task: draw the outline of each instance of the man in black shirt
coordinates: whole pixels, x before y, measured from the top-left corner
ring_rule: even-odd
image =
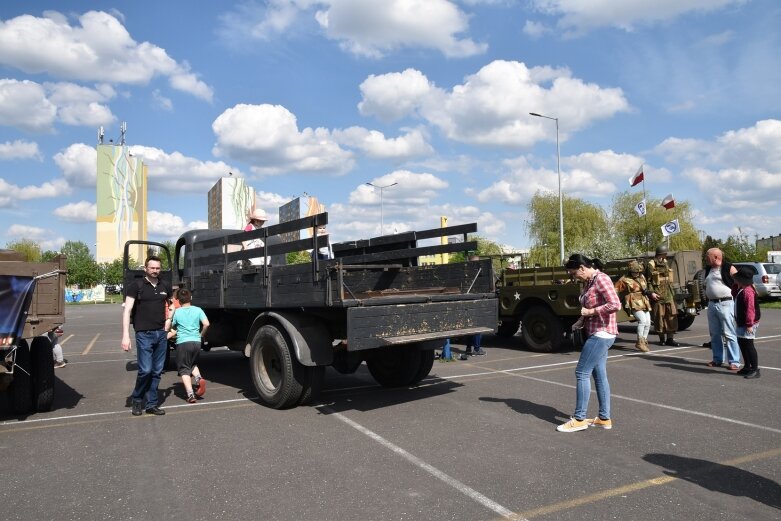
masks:
[[[135,333],[138,372],[135,387],[132,394],[132,414],[136,416],[141,415],[144,407],[147,414],[164,415],[165,411],[159,408],[158,395],[158,387],[163,370],[168,348],[165,327],[167,303],[171,296],[170,288],[159,278],[161,267],[161,260],[155,256],[150,256],[145,263],[146,276],[142,279],[136,280],[127,286],[122,324],[123,330],[121,348],[128,352],[131,348],[129,329],[132,313]]]

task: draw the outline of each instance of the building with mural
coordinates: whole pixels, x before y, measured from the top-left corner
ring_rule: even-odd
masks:
[[[128,148],[124,143],[119,145],[109,144],[97,144],[97,188],[96,201],[97,211],[96,234],[96,262],[109,262],[122,257],[125,243],[129,240],[147,240],[147,167],[140,158],[131,155]],[[142,263],[146,254],[140,245],[130,250],[131,258]]]
[[[245,179],[231,176],[222,178],[208,191],[208,228],[213,230],[226,229],[243,229],[247,223],[247,216],[249,212],[255,209],[255,190],[247,184]]]

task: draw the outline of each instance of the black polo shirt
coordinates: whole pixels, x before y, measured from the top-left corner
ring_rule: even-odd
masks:
[[[135,280],[126,287],[126,295],[135,299],[134,308],[131,312],[135,331],[162,330],[165,326],[167,302],[171,295],[170,290],[164,282],[158,279],[158,283],[155,287],[145,278]]]

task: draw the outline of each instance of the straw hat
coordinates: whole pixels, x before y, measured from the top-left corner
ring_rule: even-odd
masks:
[[[263,209],[257,208],[248,214],[248,221],[257,220],[264,221],[264,222],[268,220],[266,213]]]

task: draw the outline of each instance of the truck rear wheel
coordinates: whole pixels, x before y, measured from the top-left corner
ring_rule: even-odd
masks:
[[[29,346],[26,340],[20,339],[16,351],[15,365],[13,375],[13,380],[11,384],[13,409],[16,414],[26,414],[32,410],[32,372],[31,355]]]
[[[285,334],[273,324],[261,326],[252,341],[250,357],[250,366],[252,381],[263,403],[275,409],[289,408],[297,404],[301,398],[307,380],[306,369],[295,357]]]
[[[685,315],[679,314],[677,319],[678,325],[678,331],[682,331],[688,329],[693,323],[697,315]]]
[[[32,391],[32,404],[37,412],[51,411],[54,399],[54,377],[53,347],[49,337],[40,336],[33,339],[31,347],[31,362],[33,380]]]
[[[429,375],[433,366],[434,360],[434,350],[420,350],[420,366],[410,385],[416,385]]]
[[[418,374],[422,360],[419,349],[408,346],[378,349],[366,362],[369,372],[379,384],[385,387],[402,387],[411,385]]]
[[[535,306],[526,311],[523,317],[521,332],[525,345],[530,349],[536,352],[544,352],[548,353],[553,352],[559,349],[563,341],[563,328],[561,320],[548,309],[541,306]]]
[[[502,319],[501,323],[498,328],[497,332],[497,336],[502,337],[511,337],[515,335],[518,331],[520,325],[520,321],[516,320],[506,320]]]

